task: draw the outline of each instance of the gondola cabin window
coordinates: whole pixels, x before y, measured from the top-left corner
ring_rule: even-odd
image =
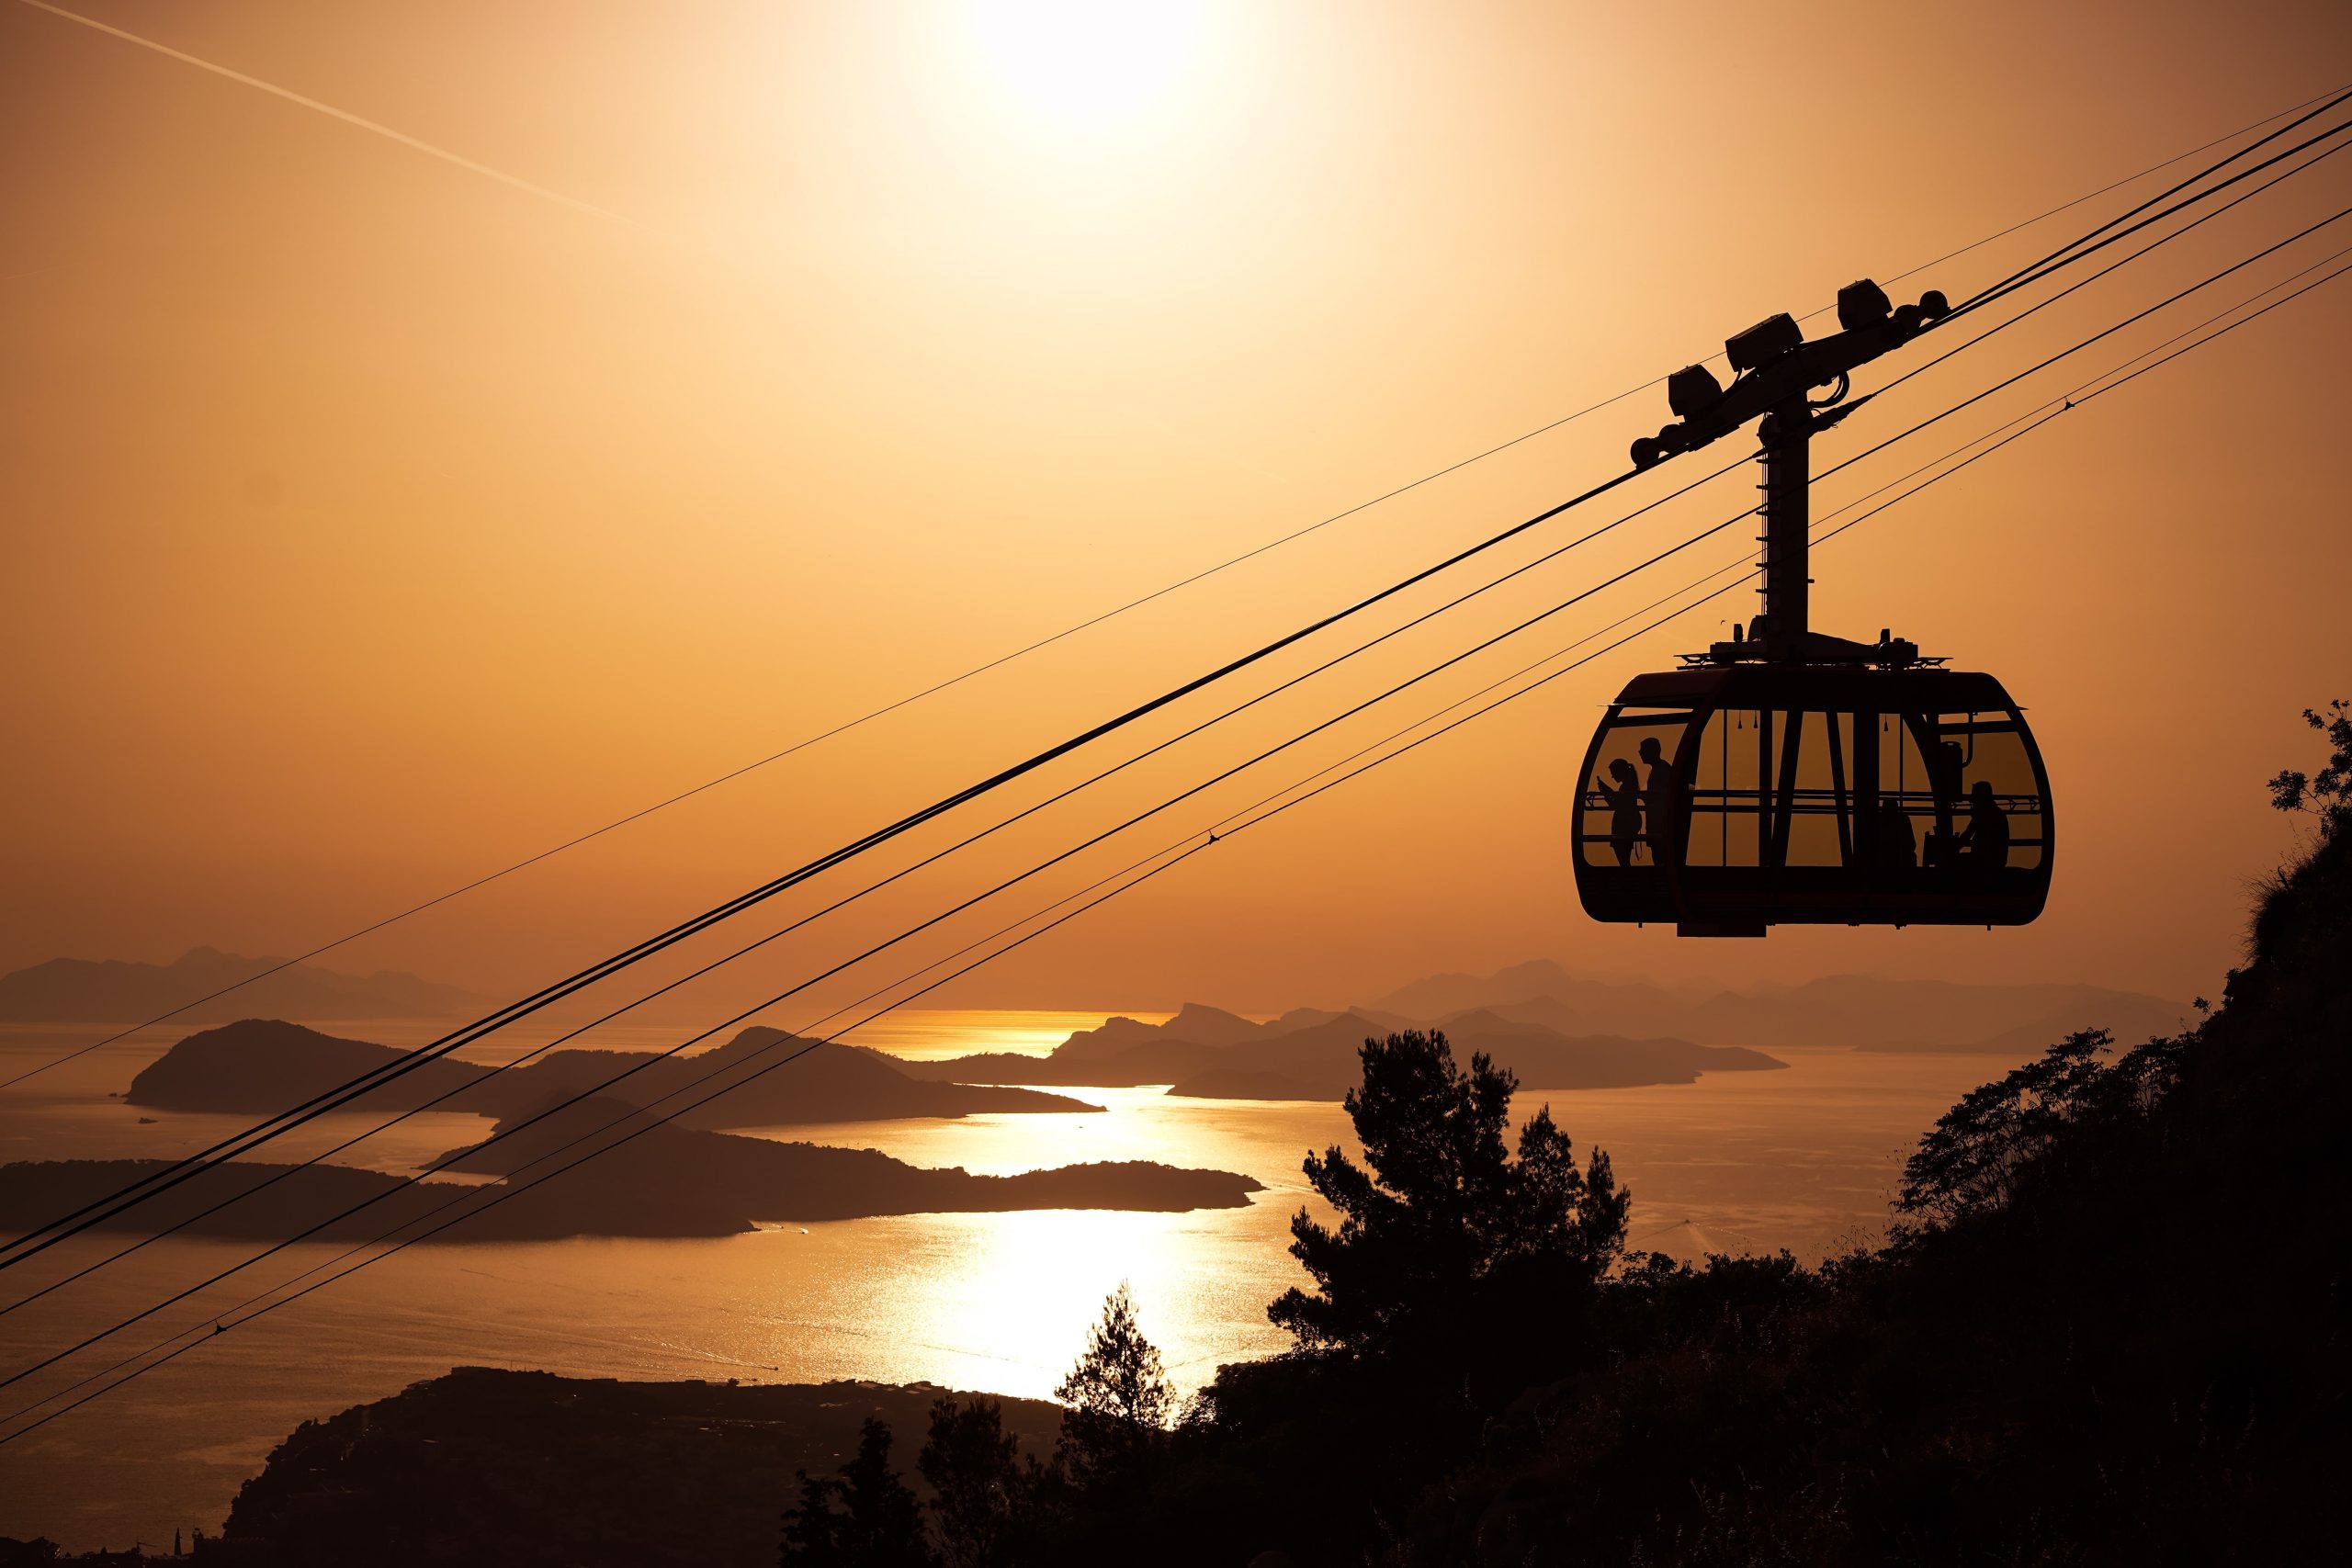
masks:
[[[2031,871],[2041,867],[2045,842],[2044,806],[2034,763],[2020,728],[2005,714],[1947,713],[1939,716],[1938,735],[1950,801],[1950,848],[1937,859],[1958,869],[1991,874],[2012,870]]]
[[[1702,728],[1681,787],[1688,815],[1680,863],[1690,868],[1869,868],[1902,880],[1908,873],[2038,868],[2043,841],[2041,799],[2024,737],[2006,715],[1859,714],[1838,710],[1726,708],[1711,713]]]
[[[1588,776],[1582,781],[1579,796],[1580,829],[1585,861],[1593,867],[1656,869],[1671,849],[1676,803],[1676,762],[1692,717],[1688,709],[1626,710],[1606,724],[1591,754]]]
[[[1688,829],[1682,863],[1691,867],[1843,866],[1855,864],[1869,847],[1871,801],[1858,765],[1878,749],[1856,744],[1856,714],[1797,709],[1726,708],[1709,715],[1690,760]],[[1887,766],[1902,767],[1898,750]],[[1919,774],[1914,746],[1912,773]]]
[[[1612,921],[1670,921],[1685,934],[1755,935],[1775,923],[2020,924],[2041,912],[2051,877],[2052,814],[2047,778],[2024,715],[1989,676],[1933,666],[1890,669],[1736,664],[1637,675],[1599,725],[1578,786],[1574,832],[1578,895],[1588,913]]]

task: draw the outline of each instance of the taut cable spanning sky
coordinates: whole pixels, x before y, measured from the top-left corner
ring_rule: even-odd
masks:
[[[450,1227],[560,1177],[737,1089],[795,1063],[823,1044],[832,1043],[974,970],[994,961],[1170,870],[1204,850],[1317,798],[1551,683],[1604,654],[1664,627],[1690,611],[1744,585],[1735,581],[1704,593],[1587,655],[1530,681],[1436,728],[1301,793],[1295,793],[1316,778],[1338,770],[1363,754],[1359,752],[1219,819],[1212,826],[1155,852],[1046,907],[1024,916],[903,978],[873,991],[849,1007],[861,1006],[965,955],[975,948],[1001,939],[1072,902],[1077,907],[1006,942],[945,975],[931,979],[831,1034],[810,1039],[808,1033],[849,1009],[836,1010],[741,1061],[697,1077],[643,1106],[632,1108],[538,1156],[510,1173],[495,1190],[496,1195],[462,1213],[438,1218],[449,1210],[468,1203],[486,1189],[469,1189],[456,1194],[425,1214],[410,1219],[217,1315],[216,1325],[191,1337],[183,1331],[13,1413],[7,1420],[22,1420],[48,1404],[138,1361],[125,1375],[0,1435],[2,1447],[175,1359],[230,1328],[242,1326],[447,1231]],[[2352,266],[2341,266],[2209,333],[2133,369],[2125,368],[2156,353],[2153,349],[2071,389],[2054,407],[2046,405],[2018,428],[1820,536],[1824,541],[1839,536],[1973,465],[2054,419],[2254,321],[2276,309],[2351,271]],[[93,1336],[46,1361],[0,1382],[2,1387],[110,1336],[156,1312],[228,1278],[235,1272],[373,1204],[373,1197],[165,1301]],[[713,1081],[721,1072],[750,1066],[763,1056],[773,1058],[677,1108],[653,1116],[633,1129],[515,1187],[512,1178],[630,1122],[649,1116],[664,1102]],[[502,1125],[486,1143],[493,1143],[562,1109],[583,1102],[609,1086],[609,1082],[583,1091],[511,1127]],[[696,1042],[751,1017],[794,993],[786,990],[695,1037]],[[1444,708],[1373,744],[1381,748],[1449,711]],[[1880,488],[1892,488],[1959,454],[1962,446]],[[2252,302],[2251,298],[2176,335],[2187,336]],[[1510,681],[1562,656],[1556,652],[1503,680]],[[335,1267],[368,1248],[384,1247],[343,1268]],[[1703,578],[1665,597],[1669,599],[1690,592],[1708,580]],[[395,1240],[401,1231],[435,1221],[418,1233]],[[1824,518],[1824,522],[1878,491],[1872,491]],[[305,1285],[302,1281],[330,1268],[336,1271]],[[798,1041],[794,1049],[776,1056],[784,1042]],[[1472,699],[1492,688],[1472,694]],[[409,1179],[421,1179],[424,1171]]]
[[[520,1000],[461,1030],[406,1054],[401,1059],[297,1106],[232,1139],[226,1140],[147,1177],[132,1190],[57,1219],[9,1244],[6,1257],[0,1257],[0,1268],[6,1268],[47,1249],[58,1240],[96,1224],[128,1205],[179,1185],[196,1172],[253,1149],[375,1087],[397,1077],[424,1063],[447,1055],[581,989],[587,985],[671,945],[855,854],[862,853],[955,807],[1021,777],[1057,758],[1136,720],[1210,683],[1224,679],[1313,634],[1378,604],[1424,580],[1611,490],[1633,476],[1629,473],[1607,481],[1460,553],[1412,575],[1350,606],[1288,635],[1055,747],[883,829],[874,832],[686,922]],[[2059,259],[2040,264],[2032,275],[2037,280],[2086,257],[2145,223],[2134,226],[2098,241],[2097,237],[2112,230],[2120,220],[2110,220],[2055,254]],[[2309,141],[2247,171],[2232,176],[2156,216],[2164,216],[2226,188],[2246,175],[2302,150]],[[2302,236],[2299,234],[2191,287],[2201,288]],[[2235,155],[2222,159],[2185,184],[2189,184],[2226,167]],[[1838,466],[1842,468],[1890,444],[1883,442]],[[1976,395],[1981,399],[2017,380],[2030,370]],[[2165,242],[2162,238],[2125,260],[2136,259]],[[2301,232],[2308,233],[2344,216],[2340,213]],[[2135,321],[2173,301],[2168,299],[2130,320]],[[2320,161],[2315,158],[2288,172],[2299,173]],[[2201,219],[2164,238],[2173,238],[2195,226]],[[1993,334],[1989,332],[1969,341],[1962,349]],[[2109,334],[2132,323],[2128,321],[2108,330]],[[2344,129],[2336,126],[2313,142]],[[2063,352],[2073,353],[2085,344],[2079,344]],[[2274,185],[2289,176],[2283,175],[2269,182]]]
[[[1591,403],[1014,649],[839,723],[740,766],[324,942],[164,1011],[0,1079],[2,1091],[310,960],[315,959],[878,719],[1132,612],[1318,531],[1534,440],[1663,382],[1658,377]],[[1972,310],[2066,259],[2070,252],[2344,100],[2341,93],[2309,99],[1964,244],[1888,279],[1894,281],[1948,262],[2293,114],[2301,118],[2207,167],[1973,297],[1961,310]],[[605,209],[514,178],[407,135],[40,0],[23,3],[390,137],[394,141],[568,207],[628,222]],[[1804,318],[1810,321],[1833,308],[1825,306]],[[1939,362],[1939,358],[1907,373],[1914,376]],[[2169,211],[2204,198],[2199,194]]]
[[[1056,856],[967,900],[946,912],[933,917],[910,931],[902,933],[876,947],[870,948],[856,957],[837,965],[825,973],[828,976],[848,969],[852,964],[861,962],[898,943],[906,937],[940,922],[952,915],[974,906],[976,904],[1035,874],[1036,872],[1072,857],[1082,851],[1159,814],[1159,812],[1168,809],[1170,807],[1190,798],[1219,781],[1234,776],[1235,774],[1283,751],[1299,740],[1321,731],[1342,720],[1373,706],[1375,704],[1395,695],[1418,684],[1420,681],[1529,628],[1600,591],[1600,589],[1666,561],[1682,550],[1717,533],[1750,513],[1751,509],[1732,515],[1726,519],[1683,540],[1682,542],[1657,553],[1626,571],[1615,576],[1579,592],[1540,615],[1521,623],[1476,645],[1474,648],[1453,657],[1374,696],[1344,711],[1340,716],[1320,723],[1301,734],[1286,740],[1237,766],[1228,769],[1211,779],[1207,784],[1197,784],[1129,819],[1079,844],[1076,848],[1064,851]],[[2112,335],[2122,328],[2171,305],[2209,286],[2220,279],[2241,270],[2260,258],[2276,253],[2278,250],[2324,227],[2340,218],[2352,214],[2352,208],[2336,214],[2335,218],[2314,224],[2298,233],[2267,246],[2253,254],[2219,270],[2187,288],[2124,319],[2125,320],[2090,335],[2073,345],[1996,384],[1996,387],[1972,395],[1951,407],[1906,427],[1896,434],[1890,436],[1867,448],[1863,452],[1825,471],[1823,478],[1861,460],[1861,458],[1876,453],[1930,426],[1949,415],[1984,399],[1991,391],[2015,383],[2060,361],[2081,349]],[[390,1194],[383,1193],[365,1201],[345,1212],[317,1224],[309,1229],[288,1240],[277,1244],[221,1272],[186,1289],[175,1295],[145,1309],[119,1324],[51,1355],[47,1359],[12,1373],[6,1380],[0,1380],[0,1387],[13,1383],[32,1373],[37,1372],[371,1205],[380,1198]],[[492,1145],[572,1105],[583,1102],[605,1091],[619,1080],[632,1075],[633,1073],[639,1071],[644,1066],[650,1064],[639,1063],[600,1083],[594,1084],[575,1092],[574,1094],[521,1122],[500,1128],[489,1140]],[[670,1056],[711,1036],[726,1027],[742,1022],[813,984],[813,980],[799,983],[786,991],[758,1003],[734,1016],[702,1032],[660,1054],[656,1060]],[[1914,487],[1912,491],[1904,492],[1906,496],[1958,471],[2015,440],[2018,435],[2024,434],[2022,430],[2001,439],[1984,449],[1939,474],[1937,477]],[[102,1260],[36,1293],[33,1297],[24,1298],[26,1301],[37,1299],[38,1296],[48,1293],[49,1291],[84,1277],[111,1259]],[[1887,505],[1892,505],[1892,501],[1823,536],[1825,538],[1837,536],[1859,523],[1885,510]],[[1673,614],[1682,614],[1696,604],[1717,597],[1721,592],[1729,592],[1731,587],[1736,586],[1735,583],[1703,596],[1701,599],[1692,602]],[[2243,325],[2245,322],[2256,318],[2275,307],[2277,304],[2283,304],[2285,299],[2275,301],[2272,306],[2267,306],[2242,319],[2241,321],[2235,323],[2233,327],[2222,329],[2223,332],[2234,330],[2234,325]],[[2076,388],[2075,392],[2067,394],[2065,399],[2061,399],[2060,409],[2071,407],[2075,395],[2091,386],[2091,382],[2084,383],[2082,388]],[[202,1213],[208,1215],[235,1201],[244,1194],[233,1195]],[[1323,793],[1332,785],[1328,784],[1286,804],[1298,804]],[[1536,682],[1529,689],[1544,684],[1566,672],[1566,670],[1556,671]],[[1434,739],[1437,734],[1444,734],[1455,728],[1464,720],[1458,720],[1435,733],[1422,738],[1424,739]],[[430,1172],[421,1170],[408,1178],[403,1186],[412,1185]],[[2309,288],[2316,287],[2314,283],[2290,295],[2286,299],[2299,298],[2301,293],[2308,292]],[[2130,376],[2125,376],[2122,380],[2131,379],[2133,377],[2149,368],[2153,368],[2153,366],[2143,367],[2141,371],[2133,371]],[[116,1257],[126,1256],[129,1251],[134,1251],[144,1243],[134,1244],[123,1253],[119,1253]],[[1984,333],[1971,343],[1981,342],[1994,333]],[[1478,710],[1481,713],[1488,711],[1491,707],[1501,705],[1501,702],[1488,705],[1488,707]],[[1453,602],[1455,605],[1475,595],[1465,595]],[[306,1166],[323,1156],[315,1156],[301,1164]],[[2222,333],[2215,333],[2211,336],[2199,342],[2211,342],[2212,337],[2222,336]],[[2275,285],[2262,292],[2275,291],[2276,288],[2284,287],[2284,284]],[[2156,361],[2157,364],[2167,363],[2170,358],[2177,356],[2169,355],[2165,359]],[[2098,395],[2097,392],[2090,392],[2079,400],[2088,400],[2088,397]],[[1408,750],[1421,743],[1419,740],[1402,750]],[[2252,301],[2242,301],[2240,306],[2232,308],[2234,310]],[[2040,421],[2028,426],[2028,429],[2038,427]],[[1620,638],[1618,644],[1612,644],[1611,647],[1619,646],[1627,639]],[[2200,327],[2219,318],[2209,318],[2207,323],[2199,323]],[[1216,841],[1214,830],[1211,831],[1211,837],[1209,841]],[[2304,269],[2305,274],[2316,267],[2308,267]],[[62,1235],[65,1234],[72,1234],[70,1230],[58,1233]],[[21,1305],[23,1301],[12,1303],[12,1310],[14,1305]],[[2198,327],[2188,329],[2188,332],[2198,331]],[[89,1218],[85,1224],[96,1222]],[[2134,357],[2144,358],[2146,354]],[[2166,344],[2176,340],[2165,340]],[[2120,385],[2121,379],[2112,384]],[[1589,660],[1578,660],[1579,665]],[[1287,809],[1287,805],[1277,809]],[[1345,779],[1333,781],[1334,784]],[[1321,667],[1327,669],[1330,667],[1329,664]],[[2160,350],[2165,344],[2157,345]],[[2150,350],[2147,353],[2154,353],[2156,350]],[[2176,334],[2176,338],[2186,333]],[[2094,381],[2100,379],[2101,378],[2094,378]],[[1695,484],[1685,489],[1695,488]],[[278,1179],[277,1177],[273,1177],[271,1180]],[[1244,826],[1251,825],[1245,821]],[[2043,414],[2044,419],[2051,416]],[[395,1118],[395,1122],[403,1118]],[[2302,274],[2298,274],[2296,276],[2303,276]],[[2127,366],[2132,362],[2127,361]],[[1349,774],[1349,777],[1354,776],[1354,774]],[[719,962],[726,962],[726,960],[720,960]],[[1576,666],[1570,666],[1569,668],[1575,668]]]

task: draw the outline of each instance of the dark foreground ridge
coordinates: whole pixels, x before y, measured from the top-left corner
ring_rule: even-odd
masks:
[[[689,1080],[735,1082],[803,1044],[780,1030],[752,1026],[719,1047],[654,1062],[654,1053],[564,1049],[492,1077],[488,1067],[447,1057],[424,1063],[351,1100],[353,1109],[375,1111],[412,1108],[451,1093],[439,1110],[519,1116],[591,1088],[633,1066],[641,1068],[606,1092],[616,1100],[640,1106],[682,1090],[684,1101],[698,1098]],[[961,1116],[979,1113],[1091,1111],[1102,1109],[1073,1098],[1015,1088],[975,1086],[911,1076],[894,1058],[862,1048],[827,1043],[815,1045],[785,1070],[750,1080],[680,1118],[685,1127],[723,1128]],[[403,1054],[390,1046],[334,1037],[283,1021],[248,1019],[187,1036],[137,1075],[125,1097],[133,1104],[179,1111],[270,1115],[396,1062]]]
[[[461,1368],[390,1397],[298,1428],[240,1492],[229,1516],[221,1562],[275,1564],[503,1564],[526,1568],[606,1562],[641,1568],[763,1567],[775,1560],[779,1503],[796,1469],[829,1472],[854,1454],[866,1419],[919,1432],[944,1390],[860,1382],[742,1387],[706,1382],[643,1383],[560,1378],[543,1372]],[[1041,1401],[1001,1400],[1003,1428],[1033,1455],[1051,1450],[1061,1409]]]
[[[664,1126],[611,1149],[558,1179],[503,1198],[499,1182],[467,1206],[433,1213],[472,1186],[429,1179],[401,1190],[398,1177],[351,1168],[232,1162],[115,1216],[109,1227],[153,1233],[288,1170],[287,1178],[198,1222],[191,1234],[255,1239],[288,1237],[373,1197],[381,1200],[322,1232],[322,1240],[347,1241],[468,1213],[437,1239],[458,1242],[535,1240],[571,1236],[696,1237],[736,1235],[762,1223],[810,1222],[910,1213],[1086,1209],[1172,1212],[1244,1205],[1261,1184],[1245,1175],[1141,1162],[1088,1164],[1000,1177],[914,1167],[871,1149],[853,1150]],[[0,1231],[20,1230],[107,1195],[166,1167],[160,1161],[23,1162],[0,1168]],[[589,1100],[537,1123],[503,1143],[456,1154],[450,1170],[531,1179],[628,1132],[636,1122],[599,1134],[626,1107]],[[519,1168],[584,1133],[591,1140],[528,1171]]]
[[[1507,1282],[1505,1248],[1485,1281],[1372,1271],[1384,1321],[1329,1320],[1287,1358],[1224,1371],[1169,1447],[1132,1530],[1151,1562],[1248,1562],[1251,1551],[1278,1547],[1302,1563],[1474,1564],[2261,1564],[2324,1560],[2341,1550],[2340,1481],[2352,1459],[2352,1365],[2342,1327],[2352,1224],[2342,1118],[2352,1093],[2352,813],[2344,805],[2352,728],[2338,709],[2327,728],[2335,755],[2317,782],[2280,774],[2280,804],[2316,804],[2321,833],[2307,857],[2266,882],[2223,1005],[2195,1027],[2121,1051],[2103,1030],[2078,1027],[2035,1062],[1964,1097],[1928,1134],[1905,1169],[1899,1202],[1907,1221],[1889,1245],[1807,1270],[1791,1258],[1712,1258],[1703,1269],[1632,1256],[1589,1291],[1530,1294]],[[1411,1149],[1391,1163],[1411,1179]]]

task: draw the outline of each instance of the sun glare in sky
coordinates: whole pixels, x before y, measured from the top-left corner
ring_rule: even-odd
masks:
[[[1204,7],[1179,0],[1126,0],[1115,5],[1083,0],[967,0],[962,16],[972,55],[990,86],[1023,116],[1062,134],[1101,132],[1130,125],[1168,104],[1202,54]]]

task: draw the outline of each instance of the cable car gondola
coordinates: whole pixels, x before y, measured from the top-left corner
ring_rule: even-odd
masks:
[[[1572,837],[1577,890],[1586,911],[1600,921],[1672,922],[1686,935],[1760,935],[1772,923],[2021,925],[2040,915],[2049,889],[2052,841],[2050,791],[2039,750],[2020,711],[1993,676],[1923,664],[1849,667],[1724,663],[1635,675],[1611,705],[1588,750]]]
[[[1634,444],[1637,467],[1705,443],[1760,415],[1763,503],[1762,612],[1749,628],[1669,670],[1634,676],[1608,709],[1583,759],[1571,831],[1575,879],[1584,910],[1599,921],[1673,923],[1683,935],[1762,935],[1772,924],[2024,924],[2041,914],[2050,887],[2053,847],[2051,792],[2040,750],[2021,711],[1994,676],[1949,669],[1885,632],[1867,645],[1812,632],[1808,623],[1809,439],[1860,405],[1844,402],[1849,369],[1902,343],[1946,312],[1940,294],[1893,311],[1882,289],[1865,280],[1839,293],[1840,333],[1807,344],[1791,317],[1775,316],[1725,344],[1736,378],[1727,390],[1699,366],[1668,378],[1669,402],[1683,421]],[[1808,401],[1810,391],[1835,383],[1826,401]]]

